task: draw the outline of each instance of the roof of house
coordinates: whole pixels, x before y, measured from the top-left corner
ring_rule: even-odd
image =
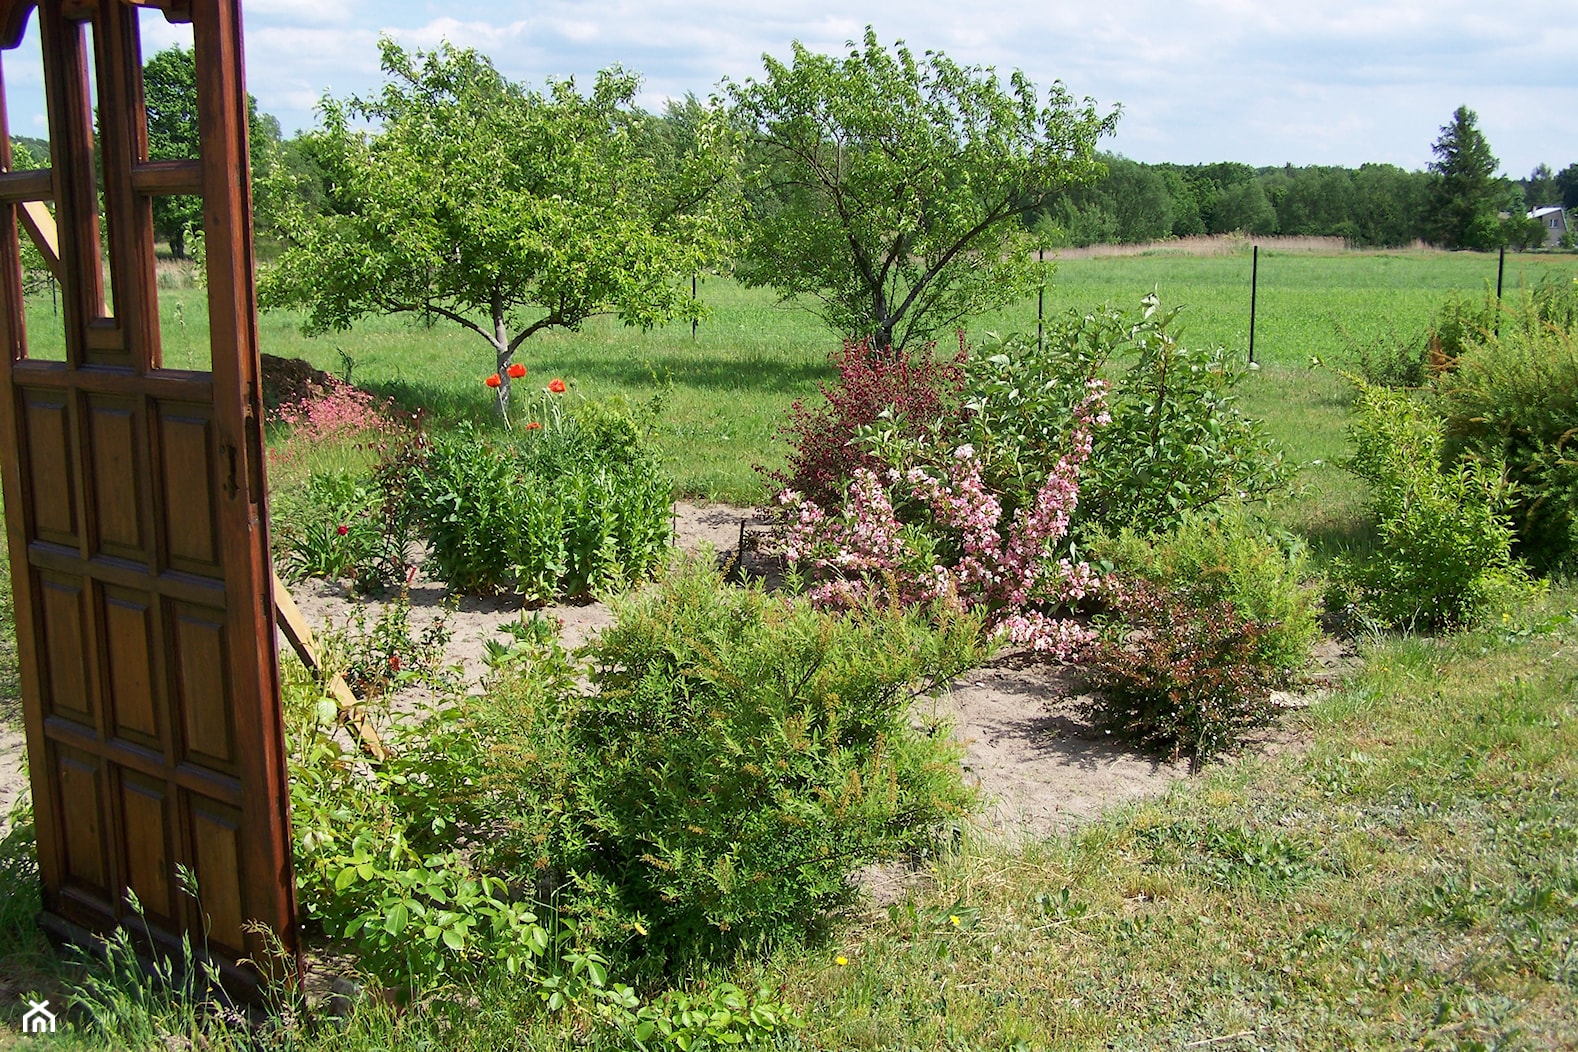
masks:
[[[1542,206],[1531,210],[1528,214],[1528,218],[1542,218],[1549,215],[1563,212],[1563,209],[1559,206]]]

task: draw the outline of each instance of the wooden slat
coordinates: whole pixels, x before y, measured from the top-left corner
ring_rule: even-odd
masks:
[[[52,199],[54,192],[52,171],[47,168],[0,172],[0,202],[42,201]]]
[[[145,195],[196,195],[202,192],[202,167],[197,160],[170,160],[145,162],[132,167],[132,186],[139,193]]]
[[[59,251],[58,232],[54,218],[42,201],[24,201],[18,205],[18,216],[22,225],[43,257],[48,268],[57,281],[64,279]]]
[[[311,629],[284,584],[275,572],[272,579],[274,599],[280,627],[305,666],[321,679],[324,673]],[[387,758],[387,752],[375,730],[362,711],[360,702],[340,675],[332,674],[324,682],[324,687],[337,703],[341,720],[355,734],[362,749],[372,758],[381,761]]]

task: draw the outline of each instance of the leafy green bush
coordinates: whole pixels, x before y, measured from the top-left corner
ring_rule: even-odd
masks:
[[[1114,532],[1121,529],[1164,530],[1178,523],[1186,513],[1211,508],[1224,499],[1259,501],[1286,487],[1292,475],[1260,423],[1241,413],[1233,390],[1244,374],[1223,349],[1183,346],[1171,330],[1180,308],[1163,312],[1155,294],[1145,297],[1138,315],[1109,308],[1089,313],[1073,312],[1053,323],[1042,347],[1022,335],[990,340],[967,361],[967,439],[987,463],[986,476],[1027,503],[1061,456],[1074,406],[1085,396],[1088,382],[1104,375],[1115,376],[1106,404],[1112,420],[1095,432],[1092,455],[1082,468],[1078,523],[1090,523]]]
[[[396,567],[404,565],[404,549],[411,538],[403,531],[390,529],[383,513],[384,497],[377,483],[348,472],[313,472],[301,489],[287,492],[276,502],[271,524],[285,574],[295,580],[302,577],[351,578],[364,590],[388,581]]]
[[[1237,614],[1260,625],[1254,659],[1290,675],[1299,672],[1308,663],[1310,647],[1319,631],[1315,597],[1303,584],[1307,561],[1302,541],[1268,527],[1240,508],[1228,508],[1213,518],[1190,512],[1170,531],[1147,536],[1126,528],[1116,536],[1098,534],[1090,539],[1085,552],[1090,558],[1111,563],[1122,578],[1142,578],[1203,608],[1229,602]]]
[[[871,607],[839,618],[818,613],[806,600],[724,587],[712,566],[691,560],[616,604],[617,621],[587,650],[593,692],[586,695],[544,675],[541,662],[504,671],[490,709],[514,747],[495,752],[489,791],[514,796],[511,827],[499,845],[517,859],[512,867],[561,892],[560,905],[600,945],[628,940],[625,953],[657,967],[768,940],[794,939],[823,922],[827,911],[849,900],[853,869],[927,844],[937,825],[966,812],[973,798],[961,783],[956,745],[913,730],[906,705],[918,681],[934,682],[980,661],[977,622],[953,617],[936,631],[914,616]]]
[[[448,985],[508,990],[550,1012],[566,1012],[625,1047],[692,1049],[758,1044],[801,1023],[764,988],[751,995],[727,983],[694,992],[665,991],[645,1003],[630,986],[612,980],[607,959],[583,937],[574,922],[538,900],[538,887],[501,868],[486,844],[508,817],[497,805],[513,795],[488,793],[495,757],[514,731],[488,715],[481,700],[462,696],[437,709],[398,719],[384,733],[389,759],[369,764],[345,752],[334,733],[333,704],[299,676],[286,683],[296,875],[301,909],[307,922],[350,944],[363,974],[414,999]],[[536,681],[554,694],[575,693],[574,673],[562,650],[546,648],[532,668]]]
[[[1537,303],[1526,304],[1504,327],[1500,337],[1489,334],[1464,346],[1452,369],[1438,377],[1435,390],[1445,421],[1444,455],[1448,464],[1471,460],[1505,463],[1512,484],[1509,509],[1516,536],[1515,552],[1539,570],[1578,570],[1578,338],[1558,296],[1553,292],[1544,300],[1550,317],[1568,320],[1568,326],[1522,316],[1525,311],[1539,312]]]
[[[1281,671],[1261,657],[1265,628],[1244,617],[1227,601],[1206,603],[1141,580],[1129,586],[1115,604],[1115,614],[1081,670],[1093,694],[1086,710],[1097,725],[1139,745],[1189,757],[1193,768],[1235,744],[1245,731],[1269,722],[1278,711],[1270,695]]]
[[[472,592],[518,591],[529,599],[548,599],[558,594],[583,595],[610,581],[635,579],[655,569],[668,546],[671,485],[652,453],[625,440],[629,433],[604,417],[587,427],[565,416],[515,438],[464,425],[453,433],[433,440],[421,463],[413,469],[407,489],[426,536],[436,573],[453,589]]]
[[[1335,573],[1353,590],[1358,607],[1385,623],[1401,627],[1431,630],[1472,624],[1532,587],[1525,569],[1511,554],[1513,534],[1507,520],[1510,499],[1498,462],[1471,458],[1443,470],[1444,435],[1441,422],[1430,410],[1402,393],[1360,382],[1348,431],[1356,449],[1344,466],[1371,485],[1369,503],[1377,524],[1375,553],[1355,564],[1338,562]]]

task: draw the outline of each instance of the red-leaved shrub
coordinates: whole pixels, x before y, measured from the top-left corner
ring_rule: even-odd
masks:
[[[797,400],[791,407],[791,421],[777,431],[791,446],[785,469],[764,472],[774,494],[786,488],[823,507],[839,506],[857,469],[885,470],[878,458],[850,441],[861,427],[877,424],[886,410],[889,424],[903,437],[912,437],[931,426],[956,421],[962,412],[964,344],[961,333],[959,351],[951,357],[939,358],[932,343],[915,352],[899,348],[880,349],[868,339],[848,340],[831,361],[839,374],[837,382],[820,386],[826,404],[812,408]]]
[[[1279,678],[1279,668],[1259,656],[1265,626],[1240,616],[1228,601],[1203,604],[1149,582],[1139,581],[1129,586],[1117,603],[1118,618],[1098,645],[1090,650],[1081,672],[1094,694],[1087,707],[1095,723],[1132,742],[1190,758],[1192,768],[1213,755],[1232,747],[1247,730],[1271,722],[1278,708],[1270,695]]]

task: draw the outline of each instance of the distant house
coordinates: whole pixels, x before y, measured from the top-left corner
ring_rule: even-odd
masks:
[[[1540,206],[1527,213],[1529,218],[1540,220],[1546,228],[1546,247],[1555,247],[1568,229],[1568,222],[1566,214],[1561,206]]]

